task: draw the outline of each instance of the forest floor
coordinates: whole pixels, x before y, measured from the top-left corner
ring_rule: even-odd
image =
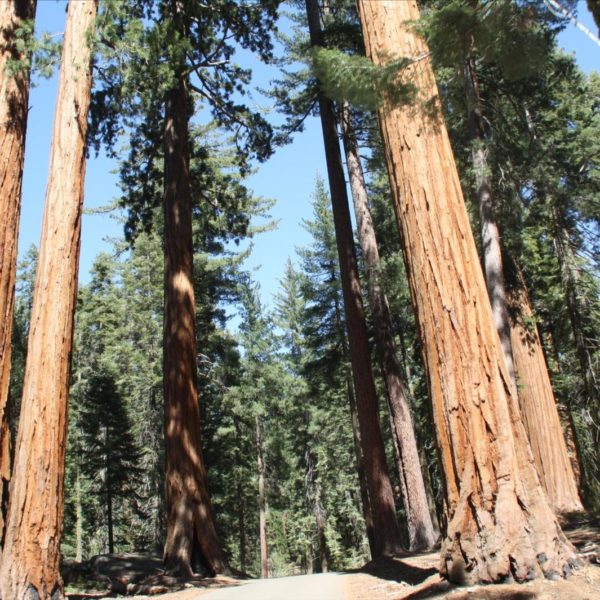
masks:
[[[396,558],[387,558],[374,561],[357,570],[329,575],[302,576],[268,580],[243,580],[225,577],[207,578],[198,577],[184,582],[161,575],[161,559],[138,555],[112,555],[95,557],[84,566],[67,564],[64,573],[67,596],[70,600],[84,600],[124,595],[139,600],[151,597],[160,600],[224,600],[240,598],[248,600],[369,600],[419,600],[428,598],[454,600],[600,600],[600,520],[564,526],[565,532],[584,560],[583,566],[575,571],[569,579],[556,581],[541,580],[520,584],[461,587],[453,586],[441,578],[438,571],[439,553],[432,553]]]

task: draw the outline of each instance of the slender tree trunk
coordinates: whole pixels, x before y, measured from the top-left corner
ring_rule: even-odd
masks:
[[[87,36],[92,29],[97,8],[96,0],[69,2],[61,65],[51,151],[49,179],[46,196],[37,274],[32,308],[20,419],[16,448],[3,555],[0,571],[0,596],[5,599],[62,597],[62,583],[59,572],[60,542],[63,510],[64,457],[66,443],[68,394],[78,267],[85,167],[85,142],[91,83],[90,52]]]
[[[208,491],[207,476],[201,448],[197,383],[195,323],[195,303],[193,279],[192,213],[188,139],[189,110],[187,81],[181,76],[176,87],[168,92],[166,100],[164,142],[165,147],[164,204],[165,239],[163,373],[164,378],[167,532],[163,558],[168,573],[190,576],[193,572],[192,559],[199,558],[211,574],[223,573],[228,570],[217,533],[212,507]]]
[[[321,501],[321,497],[322,493],[320,484],[316,479],[313,456],[307,443],[305,454],[306,468],[306,497],[308,514],[314,513],[320,562],[320,567],[319,571],[324,573],[329,571],[329,552],[326,539],[326,514]],[[309,418],[305,412],[305,423],[308,424]]]
[[[109,490],[107,493],[107,520],[108,542],[108,550],[109,554],[114,554],[114,534],[113,511],[113,500],[112,495]]]
[[[529,302],[523,278],[515,264],[515,281],[509,292],[512,346],[517,376],[519,403],[538,472],[543,487],[552,506],[557,513],[577,512],[583,510],[579,496],[575,477],[571,465],[546,363],[537,330],[531,323],[533,315]]]
[[[265,468],[262,429],[259,417],[255,417],[256,433],[257,455],[258,477],[258,492],[259,514],[260,563],[261,563],[261,578],[269,578],[269,564],[267,534],[267,518],[266,503],[265,480]]]
[[[557,231],[554,238],[554,245],[560,266],[567,306],[575,343],[575,349],[580,368],[585,392],[589,403],[600,414],[600,384],[596,379],[596,370],[593,363],[593,356],[597,348],[594,333],[590,332],[586,322],[586,313],[592,312],[581,303],[577,292],[580,276],[576,263],[576,257],[570,244],[568,232],[560,226],[560,215],[556,215],[557,223],[556,227]],[[600,427],[596,436],[596,442],[600,444]]]
[[[81,494],[81,472],[78,458],[77,458],[75,487],[76,517],[75,531],[76,539],[76,549],[75,560],[78,562],[82,562],[83,557],[83,553],[82,549],[83,545],[83,514]]]
[[[238,482],[237,490],[238,496],[238,519],[239,541],[239,551],[240,569],[243,574],[246,570],[246,538],[245,515],[245,504],[241,482]]]
[[[511,331],[507,303],[500,235],[494,212],[492,189],[489,178],[488,153],[485,134],[485,124],[482,113],[475,59],[470,56],[463,65],[463,76],[466,94],[470,134],[472,163],[476,185],[476,193],[479,206],[484,268],[487,287],[495,324],[498,332],[506,364],[511,381],[516,387],[516,379],[511,342]]]
[[[25,58],[24,53],[20,52],[15,43],[17,39],[15,33],[25,20],[34,18],[37,0],[12,0],[0,2],[0,224],[0,342],[0,550],[2,546],[4,523],[10,476],[10,440],[8,399],[10,376],[12,332],[14,305],[14,291],[16,274],[22,176],[24,158],[29,89],[29,70],[22,70],[14,74],[8,72],[9,60],[21,60]]]
[[[487,143],[475,59],[472,55],[464,63],[463,70],[469,118],[472,152],[472,161],[476,182],[476,190],[479,203],[486,283],[496,326],[509,373],[517,396],[540,480],[554,510],[559,513],[581,511],[582,507],[578,494],[575,478],[569,460],[552,387],[539,338],[535,330],[530,332],[526,322],[533,317],[524,281],[514,264],[515,283],[510,296],[510,308],[505,282],[501,243],[498,224],[494,212],[492,188],[487,160]]]
[[[379,252],[368,200],[364,176],[352,124],[352,117],[349,105],[344,103],[342,121],[343,139],[360,243],[362,250],[367,278],[369,299],[375,325],[375,334],[380,353],[390,415],[403,501],[406,512],[409,538],[409,548],[413,551],[422,551],[433,547],[436,540],[430,515],[411,414],[405,384],[394,338],[392,322],[388,301],[382,284]]]
[[[238,477],[236,485],[238,503],[237,507],[238,511],[239,553],[239,559],[240,569],[242,573],[246,573],[246,524],[245,520],[246,502],[241,479]],[[241,452],[241,435],[238,423],[236,421],[235,426],[237,446],[236,447],[236,460],[241,464],[242,459]]]
[[[441,552],[441,572],[452,581],[461,583],[496,582],[512,577],[520,582],[538,576],[558,577],[567,574],[575,554],[559,526],[540,485],[497,334],[445,124],[441,118],[414,106],[384,107],[378,112],[413,304],[420,333],[445,484],[447,529]],[[416,85],[423,101],[439,106],[439,99],[427,46],[410,24],[420,18],[416,1],[357,0],[367,53],[378,65],[394,55],[413,59],[400,76]]]
[[[325,573],[329,572],[329,553],[326,538],[326,514],[321,502],[321,488],[318,482],[315,485],[315,497],[314,501],[317,535],[319,547],[320,565],[320,572]]]
[[[351,374],[349,371],[347,377],[347,390],[350,413],[357,470],[363,515],[365,522],[367,537],[370,549],[374,547],[376,543],[374,531],[374,524],[373,511],[370,499],[364,458],[363,454],[358,414]]]
[[[322,126],[339,260],[351,362],[365,468],[373,519],[373,544],[370,551],[374,559],[382,555],[394,555],[402,550],[400,533],[379,421],[377,397],[370,360],[367,329],[365,319],[350,216],[333,103],[319,93],[319,107]],[[320,18],[317,0],[306,0],[311,42],[314,47],[320,44]]]

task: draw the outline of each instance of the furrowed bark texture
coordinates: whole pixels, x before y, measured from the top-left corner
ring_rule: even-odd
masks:
[[[187,576],[193,574],[194,560],[199,560],[211,574],[223,573],[228,569],[217,534],[208,488],[207,476],[201,448],[199,407],[196,380],[195,300],[193,282],[192,212],[188,139],[188,92],[185,79],[181,77],[177,87],[167,94],[164,137],[165,155],[164,204],[165,238],[163,370],[165,405],[165,424],[167,532],[163,559],[168,572]]]
[[[0,3],[0,224],[0,303],[0,549],[2,543],[8,486],[10,478],[10,434],[8,424],[9,411],[7,407],[10,377],[12,330],[14,306],[14,292],[16,273],[21,191],[29,92],[29,70],[21,70],[14,74],[8,72],[9,60],[23,60],[26,56],[15,47],[15,33],[26,19],[34,19],[36,0],[12,0]]]
[[[63,487],[68,395],[74,313],[76,296],[85,167],[85,142],[91,83],[90,55],[87,34],[93,28],[97,5],[94,0],[69,2],[59,81],[39,258],[30,325],[20,420],[14,463],[14,476],[11,482],[5,542],[0,573],[0,596],[6,600],[14,598],[46,598],[62,596],[62,583],[59,571],[61,525],[63,514]]]
[[[409,539],[409,550],[422,551],[433,547],[436,541],[425,488],[406,388],[394,338],[392,321],[388,301],[382,285],[379,254],[377,242],[369,205],[365,181],[356,140],[353,131],[351,109],[346,103],[343,108],[342,123],[343,140],[360,244],[362,249],[368,285],[368,295],[375,325],[375,334],[380,353],[390,415],[403,501],[406,514]]]
[[[377,397],[370,360],[368,337],[363,305],[344,175],[333,103],[319,93],[319,108],[322,127],[339,261],[349,346],[366,477],[373,520],[373,534],[374,544],[370,550],[373,558],[385,555],[394,555],[402,550],[400,533],[379,421]],[[305,0],[312,46],[318,46],[320,42],[320,18],[317,0]]]
[[[557,577],[567,573],[575,553],[562,533],[540,485],[498,339],[448,137],[444,123],[417,106],[384,107],[379,115],[398,223],[405,254],[406,267],[422,343],[445,486],[447,518],[447,529],[441,552],[441,572],[451,580],[459,583],[496,582],[511,578],[521,581],[543,575]],[[416,1],[358,0],[358,6],[368,55],[379,65],[391,56],[412,57],[414,61],[401,75],[416,85],[423,100],[440,104],[426,45],[407,22],[420,18]]]
[[[515,264],[511,265],[515,280],[510,299],[505,282],[501,240],[493,203],[493,196],[487,159],[487,143],[478,82],[475,57],[468,57],[463,66],[463,75],[467,102],[472,148],[472,163],[475,176],[477,197],[479,202],[481,231],[486,282],[495,322],[509,374],[519,401],[525,427],[541,483],[554,510],[559,513],[581,511],[582,506],[578,496],[576,481],[570,463],[551,384],[539,337],[535,328],[527,328],[527,322],[531,320],[532,314],[524,281]]]
[[[523,419],[540,479],[549,501],[555,511],[559,513],[577,512],[583,510],[562,427],[540,339],[536,327],[532,324],[533,316],[523,278],[517,272],[515,284],[510,288],[508,297],[510,305],[511,323],[511,337],[517,378],[519,402]]]

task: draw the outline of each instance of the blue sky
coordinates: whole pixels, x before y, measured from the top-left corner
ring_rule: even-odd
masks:
[[[295,136],[294,143],[280,149],[269,161],[259,166],[248,182],[249,187],[259,196],[274,198],[277,202],[271,213],[279,222],[279,229],[256,236],[254,250],[246,265],[254,271],[254,278],[260,283],[264,302],[270,305],[272,293],[276,293],[287,257],[294,257],[295,247],[308,243],[308,237],[300,225],[302,218],[311,218],[310,199],[318,173],[325,175],[323,146],[318,119],[310,119],[304,132]],[[49,153],[56,87],[56,77],[48,81],[39,81],[31,90],[19,244],[20,256],[33,244],[39,244],[45,190],[49,160]],[[85,283],[89,278],[89,270],[98,252],[111,249],[106,239],[122,236],[122,227],[115,217],[107,214],[85,214],[83,218],[80,270],[80,282]],[[86,180],[85,206],[87,210],[107,205],[118,193],[116,176],[111,172],[116,165],[103,156],[88,160]],[[572,25],[560,37],[560,44],[568,51],[574,53],[580,65],[585,71],[600,70],[600,47]],[[36,23],[37,30],[60,34],[64,26],[66,0],[39,0]],[[579,19],[596,34],[597,29],[583,2],[579,2]],[[263,86],[270,76],[268,70],[259,73]]]

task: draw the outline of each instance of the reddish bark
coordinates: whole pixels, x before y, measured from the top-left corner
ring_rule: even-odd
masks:
[[[349,347],[365,471],[373,520],[373,543],[371,553],[374,558],[384,555],[393,555],[401,551],[400,533],[379,421],[377,397],[370,360],[367,329],[365,319],[350,216],[333,103],[319,93],[319,107],[322,126],[339,262]],[[320,17],[316,0],[306,0],[311,43],[314,47],[320,44]]]
[[[505,282],[501,240],[493,203],[493,191],[489,176],[488,153],[484,118],[482,112],[475,58],[470,56],[463,66],[472,148],[472,160],[480,211],[480,219],[486,282],[495,322],[509,374],[515,388],[540,480],[554,510],[560,513],[574,512],[582,510],[575,479],[568,456],[552,387],[538,334],[535,328],[527,327],[532,315],[524,280],[513,263],[515,281],[509,297]]]
[[[343,139],[360,243],[367,276],[369,300],[373,316],[376,340],[380,353],[394,443],[396,451],[398,471],[409,536],[409,550],[422,551],[433,547],[436,541],[425,488],[406,388],[394,338],[392,321],[388,302],[382,282],[378,245],[370,211],[366,187],[357,144],[353,131],[351,111],[347,104],[343,107],[342,122]]]
[[[10,435],[8,423],[8,397],[10,378],[11,350],[15,284],[22,180],[29,91],[29,70],[20,70],[12,75],[9,71],[9,61],[22,61],[26,56],[15,47],[15,32],[22,26],[24,21],[35,18],[36,0],[12,0],[0,3],[0,224],[0,322],[0,548],[2,542],[8,485],[10,478]]]
[[[163,558],[168,572],[188,576],[192,575],[195,560],[199,560],[212,575],[228,571],[216,529],[201,446],[197,382],[195,322],[195,299],[193,281],[192,210],[188,139],[189,112],[187,82],[182,76],[176,88],[168,92],[165,113],[164,147],[165,179],[164,206],[165,240],[163,371],[164,376],[167,532]]]
[[[532,324],[533,315],[522,276],[517,272],[517,280],[509,292],[511,323],[511,338],[517,378],[519,404],[540,479],[551,505],[557,513],[577,512],[583,510],[566,444],[548,371],[539,336],[536,327]]]
[[[441,572],[453,581],[463,583],[498,582],[511,577],[520,581],[543,575],[556,578],[567,574],[575,557],[541,488],[498,338],[445,124],[419,105],[394,107],[385,105],[379,113],[389,175],[413,302],[420,333],[445,484],[447,527],[441,551]],[[357,0],[368,57],[380,65],[393,56],[403,56],[413,59],[399,77],[416,85],[421,101],[439,107],[440,103],[427,46],[410,24],[420,17],[416,1]]]
[[[62,596],[62,583],[59,572],[60,542],[63,511],[63,488],[69,378],[78,267],[85,167],[85,141],[91,84],[90,51],[87,35],[93,28],[97,5],[95,0],[69,2],[62,57],[52,142],[49,178],[46,197],[38,266],[31,317],[20,420],[14,463],[14,475],[10,487],[10,499],[0,577],[0,596],[5,599],[29,597],[54,598]]]

